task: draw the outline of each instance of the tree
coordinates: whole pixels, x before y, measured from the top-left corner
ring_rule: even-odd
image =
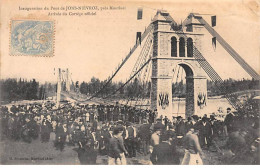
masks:
[[[1,100],[4,101],[9,101],[26,100],[37,99],[39,98],[38,94],[39,86],[38,82],[34,79],[32,81],[28,82],[25,80],[20,78],[17,82],[17,79],[12,79],[8,78],[10,79],[2,80],[0,81],[1,87]]]

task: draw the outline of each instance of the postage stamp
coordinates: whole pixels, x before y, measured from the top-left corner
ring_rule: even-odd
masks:
[[[10,55],[15,56],[50,56],[48,57],[54,56],[54,21],[50,21],[28,20],[12,20],[11,23],[11,27],[10,48]]]

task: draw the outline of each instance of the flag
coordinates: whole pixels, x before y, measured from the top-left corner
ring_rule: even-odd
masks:
[[[138,40],[141,46],[141,32],[137,32],[136,37],[136,44],[137,44]]]
[[[216,16],[211,16],[211,19],[212,27],[216,26]]]
[[[212,40],[212,45],[215,52],[216,49],[216,37],[213,37]]]
[[[143,13],[143,9],[141,8],[139,8],[137,12],[137,20],[141,20],[142,18]]]

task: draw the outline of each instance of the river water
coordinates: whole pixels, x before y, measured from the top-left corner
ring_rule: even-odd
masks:
[[[225,113],[227,108],[229,107],[233,110],[234,110],[230,104],[227,100],[228,99],[217,97],[213,97],[215,98],[209,98],[207,101],[206,106],[202,107],[204,108],[199,108],[197,112],[195,114],[199,116],[203,116],[206,113],[209,118],[209,115],[215,113],[215,114],[219,113],[219,109],[220,109]],[[180,116],[185,117],[185,99],[174,99],[172,103],[172,108],[171,115],[167,115],[170,116]],[[146,108],[150,109],[149,108],[149,104],[148,99],[147,100],[140,102],[136,103],[136,101],[130,101],[129,100],[128,105],[141,107],[138,105],[148,105],[146,106],[142,106],[144,110]],[[126,101],[118,101],[122,104],[126,104]]]
[[[232,107],[227,100],[228,99],[222,98],[216,98],[212,99],[208,99],[207,104],[207,105],[202,108],[200,108],[198,112],[196,114],[199,116],[204,116],[202,115],[207,114],[209,118],[209,116],[210,114],[215,113],[215,114],[218,113],[218,110],[221,109],[224,111],[222,112],[226,112],[226,110],[229,106],[232,110]],[[178,101],[179,100],[174,100],[172,103],[172,115],[175,116],[180,116],[185,117],[185,98],[184,100]]]

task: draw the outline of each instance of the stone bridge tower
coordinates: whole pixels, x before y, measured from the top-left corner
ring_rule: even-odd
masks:
[[[158,11],[152,22],[154,27],[153,41],[152,73],[151,108],[153,110],[157,109],[158,115],[167,116],[171,118],[176,112],[172,111],[172,91],[172,81],[175,67],[180,66],[183,68],[186,74],[186,99],[185,116],[187,117],[197,113],[206,103],[207,99],[207,75],[194,57],[194,46],[203,54],[203,49],[201,43],[204,37],[203,30],[203,26],[195,19],[193,15],[189,15],[182,25],[173,24],[169,13],[162,11]]]

